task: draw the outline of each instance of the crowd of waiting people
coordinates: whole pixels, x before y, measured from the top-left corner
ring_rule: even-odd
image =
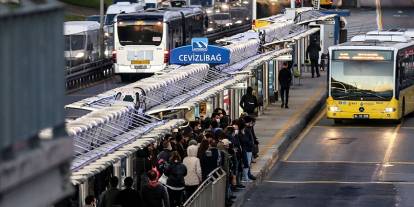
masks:
[[[193,121],[189,122],[188,126],[178,129],[173,129],[171,134],[166,135],[159,146],[148,146],[145,165],[149,166],[143,175],[141,187],[138,191],[133,189],[133,180],[130,176],[124,179],[125,190],[118,190],[118,178],[113,176],[110,180],[110,188],[103,192],[97,201],[92,195],[86,198],[86,206],[111,207],[115,206],[126,207],[134,206],[161,207],[172,207],[181,206],[197,189],[202,182],[207,179],[210,173],[220,167],[227,173],[226,206],[230,206],[235,198],[233,193],[245,188],[242,182],[250,182],[256,179],[250,172],[250,165],[258,155],[258,141],[254,131],[255,119],[247,113],[243,113],[239,119],[231,120],[223,109],[216,108],[211,117],[200,117]]]

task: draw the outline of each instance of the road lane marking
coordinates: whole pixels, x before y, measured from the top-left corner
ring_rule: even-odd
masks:
[[[308,160],[304,161],[290,160],[286,160],[282,162],[289,163],[300,163],[309,164],[316,163],[314,164],[320,163],[337,164],[381,164],[381,162],[377,162],[361,161],[321,161],[306,161]]]
[[[398,134],[399,131],[401,127],[401,123],[399,124],[398,124],[396,128],[394,130],[391,136],[390,142],[387,148],[383,161],[383,163],[388,163],[394,146],[396,138],[397,138]]]
[[[414,129],[414,127],[408,126],[401,126],[401,128],[408,129]]]
[[[402,181],[358,181],[334,181],[324,180],[304,181],[292,181],[274,180],[267,180],[263,181],[266,183],[285,184],[349,184],[357,185],[376,184],[391,184],[414,185],[414,182],[410,181],[406,182]]]
[[[306,136],[316,123],[318,123],[326,113],[324,110],[325,106],[326,105],[324,105],[319,113],[316,118],[313,119],[310,123],[305,129],[306,130],[302,131],[298,138],[292,143],[292,147],[289,147],[287,151],[281,160],[283,161],[287,161],[288,159],[295,150],[296,150],[300,143],[302,143],[303,140],[305,136]]]
[[[335,125],[329,126],[317,125],[313,127],[318,128],[340,128],[338,129],[343,128],[362,128],[373,129],[371,128],[379,129],[384,128],[385,131],[388,128],[392,128],[396,126],[351,126],[339,125],[333,126]]]
[[[383,180],[385,175],[386,168],[391,166],[393,165],[389,162],[398,134],[399,131],[403,122],[403,120],[401,123],[397,125],[390,137],[390,140],[387,148],[378,174],[378,178],[381,180]]]
[[[303,115],[306,111],[307,110],[309,110],[309,106],[314,102],[315,102],[316,98],[321,96],[326,88],[324,85],[324,81],[319,84],[319,89],[316,94],[313,95],[310,99],[306,101],[301,110],[297,111],[294,115],[289,118],[288,122],[285,123],[271,139],[267,144],[266,142],[265,148],[264,150],[260,150],[259,155],[260,156],[265,156],[269,149],[271,149],[278,142],[283,135],[284,134],[288,131],[289,127],[293,125],[294,123],[298,121],[299,117]]]
[[[332,161],[316,160],[306,160],[302,161],[298,160],[285,160],[281,162],[288,163],[295,163],[302,164],[300,163],[307,164],[319,164],[317,163],[326,164],[324,163],[331,164],[373,164],[380,165],[384,164],[382,162],[366,161],[338,161],[330,160]],[[398,165],[414,165],[414,161],[399,161],[391,162],[393,161],[389,162],[388,163],[388,164],[393,166]]]
[[[377,28],[378,30],[382,30],[383,29],[382,18],[381,3],[380,1],[382,0],[377,0],[375,1],[376,7],[377,23]]]

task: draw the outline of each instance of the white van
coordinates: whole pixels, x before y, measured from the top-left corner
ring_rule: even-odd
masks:
[[[65,57],[68,67],[71,67],[85,63],[90,62],[96,61],[99,57],[99,50],[98,37],[100,24],[94,21],[70,21],[64,23],[65,52]]]

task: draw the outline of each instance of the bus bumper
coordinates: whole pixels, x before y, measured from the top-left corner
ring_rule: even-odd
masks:
[[[155,65],[149,65],[148,68],[144,69],[139,69],[131,68],[131,66],[129,65],[122,65],[115,63],[114,65],[115,70],[115,74],[122,74],[147,73],[155,73],[160,71],[164,69],[165,67],[165,65],[153,66]]]
[[[335,100],[331,97],[328,97],[326,106],[327,114],[327,118],[332,119],[369,119],[392,120],[399,120],[401,117],[401,113],[398,100],[394,98],[388,101],[353,101]]]
[[[369,119],[388,120],[398,120],[399,118],[399,116],[397,112],[392,112],[388,113],[384,112],[380,113],[369,113],[349,112],[333,112],[328,110],[327,113],[327,118],[330,119]]]

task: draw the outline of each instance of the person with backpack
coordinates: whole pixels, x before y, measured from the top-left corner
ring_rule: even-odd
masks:
[[[240,106],[243,110],[245,112],[253,116],[255,115],[255,111],[258,106],[258,102],[256,96],[253,95],[253,89],[252,87],[248,87],[247,89],[247,93],[245,94],[241,97]]]
[[[181,163],[181,158],[178,152],[174,151],[171,156],[169,165],[167,167],[165,171],[165,174],[168,178],[167,179],[166,185],[168,189],[169,198],[170,200],[170,204],[172,207],[181,206],[183,201],[184,196],[183,198],[185,187],[185,181],[184,179],[187,174],[187,169],[185,165]]]
[[[155,171],[151,170],[147,172],[147,176],[149,180],[148,184],[143,187],[142,192],[142,197],[144,204],[145,207],[170,207],[169,198],[169,196],[166,188],[161,184],[158,181],[157,173]]]
[[[211,139],[210,143],[210,147],[208,149],[202,156],[200,160],[202,175],[203,181],[207,178],[209,174],[217,168],[219,167],[223,167],[224,163],[224,154],[221,150],[217,149],[217,142],[215,139]]]
[[[278,80],[281,87],[280,93],[282,104],[281,103],[281,108],[288,108],[289,91],[292,79],[292,75],[287,63],[288,62],[284,62],[282,66],[282,68],[279,72],[278,76]]]
[[[321,48],[315,39],[313,40],[312,40],[310,44],[307,48],[306,52],[306,56],[310,59],[311,64],[311,68],[312,78],[314,78],[314,74],[316,70],[316,73],[317,77],[320,77],[319,69],[318,65],[319,57],[319,52],[321,49]]]

